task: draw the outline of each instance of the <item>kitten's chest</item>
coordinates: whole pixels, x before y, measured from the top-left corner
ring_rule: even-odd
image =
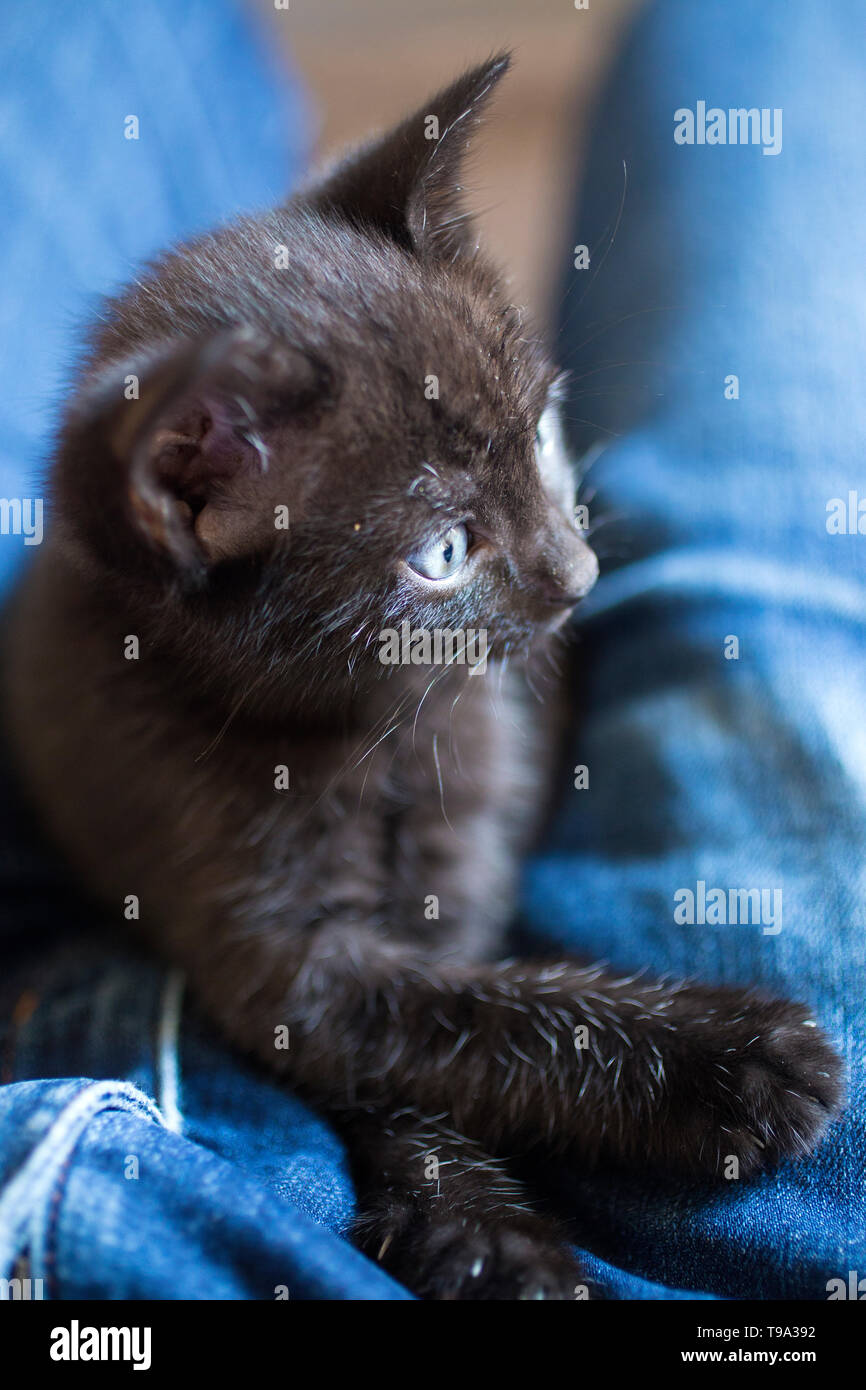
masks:
[[[363,840],[372,858],[384,857],[390,866],[409,859],[421,871],[430,852],[440,862],[461,853],[461,843],[478,843],[484,822],[512,827],[507,836],[516,844],[531,834],[550,779],[550,714],[530,698],[520,670],[499,671],[492,665],[486,674],[452,679],[449,672],[413,672],[407,681],[386,680],[366,702],[357,728],[328,747],[308,747],[305,772],[296,785],[294,805],[302,819],[332,846],[350,842],[355,860],[363,853],[356,848]]]
[[[384,681],[365,701],[354,730],[329,749],[329,775],[331,788],[353,803],[358,799],[389,814],[428,798],[439,801],[447,788],[454,796],[468,788],[475,799],[494,792],[500,763],[522,757],[521,746],[533,742],[533,717],[516,680],[507,680],[500,685],[495,671],[476,676],[426,669],[412,672],[405,679]],[[310,767],[311,780],[315,782],[325,769]]]
[[[300,734],[294,731],[270,749],[269,761],[286,772],[286,791],[257,805],[252,817],[241,816],[237,827],[254,856],[258,878],[282,884],[290,894],[300,882],[313,884],[330,913],[353,901],[371,907],[396,895],[411,899],[418,884],[458,873],[465,847],[483,845],[490,833],[518,849],[535,820],[547,776],[538,741],[544,725],[537,705],[529,704],[517,673],[491,670],[485,675],[450,681],[448,674],[412,672],[413,679],[383,681],[357,712],[349,730]]]

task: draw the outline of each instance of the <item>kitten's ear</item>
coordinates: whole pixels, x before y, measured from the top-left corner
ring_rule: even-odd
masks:
[[[267,428],[324,401],[334,388],[326,367],[308,354],[244,328],[224,331],[204,340],[176,343],[141,360],[106,369],[77,399],[68,421],[58,477],[62,512],[75,517],[91,544],[111,563],[129,565],[138,556],[154,557],[188,580],[201,580],[212,562],[241,552],[250,532],[249,495],[256,496],[255,481],[267,468],[267,451],[262,437]],[[233,509],[233,496],[245,497],[242,505]]]
[[[335,213],[356,224],[377,229],[417,253],[451,257],[471,244],[461,199],[460,179],[464,158],[490,93],[510,65],[510,56],[505,52],[472,69],[428,101],[401,124],[348,157],[311,189],[307,199],[318,211]]]

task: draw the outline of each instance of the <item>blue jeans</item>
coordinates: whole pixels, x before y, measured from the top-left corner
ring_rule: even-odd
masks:
[[[581,704],[554,828],[525,873],[521,933],[527,948],[565,947],[622,965],[760,986],[808,1001],[848,1059],[850,1104],[814,1158],[764,1177],[713,1186],[548,1167],[536,1175],[570,1221],[591,1272],[613,1297],[827,1297],[827,1281],[866,1271],[862,1050],[866,849],[866,535],[828,532],[827,503],[866,491],[861,345],[866,339],[866,266],[861,250],[866,89],[857,0],[838,0],[829,16],[806,0],[659,0],[639,18],[599,106],[591,157],[566,246],[589,246],[591,264],[564,277],[560,353],[574,375],[567,412],[576,445],[609,444],[588,470],[591,518],[607,572],[580,621]],[[188,1005],[175,973],[101,935],[8,790],[0,824],[0,1066],[0,1278],[25,1268],[50,1297],[403,1298],[407,1294],[349,1245],[353,1193],[340,1143],[308,1108],[230,1052]],[[15,217],[3,304],[22,307],[3,327],[3,492],[19,496],[45,443],[44,421],[69,342],[68,316],[161,243],[237,209],[277,198],[304,151],[296,101],[278,129],[274,80],[227,2],[187,4],[180,33],[163,0],[125,9],[121,35],[103,5],[90,5],[61,49],[54,7],[5,7],[23,63],[1,100],[0,163]],[[782,109],[782,150],[765,156],[760,144],[676,143],[675,111],[713,107]],[[683,894],[699,896],[716,890],[766,890],[744,922],[687,921]],[[139,144],[105,138],[130,112],[141,116]],[[35,25],[44,22],[55,60],[37,67]],[[62,112],[60,142],[44,130],[43,111]],[[572,766],[589,767],[589,789],[574,790]],[[73,89],[99,71],[80,107]]]

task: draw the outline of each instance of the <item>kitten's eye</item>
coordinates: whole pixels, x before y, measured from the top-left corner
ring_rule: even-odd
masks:
[[[440,580],[452,577],[462,566],[469,551],[469,535],[465,525],[461,524],[452,528],[443,536],[415,551],[407,557],[408,564],[418,573],[427,579]]]

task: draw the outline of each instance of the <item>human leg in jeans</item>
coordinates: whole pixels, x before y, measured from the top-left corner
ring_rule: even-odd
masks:
[[[525,906],[531,930],[620,965],[745,985],[806,1002],[843,1051],[849,1075],[848,1107],[814,1156],[758,1178],[692,1186],[651,1175],[560,1176],[597,1275],[621,1296],[657,1296],[694,1289],[725,1297],[826,1297],[866,1267],[863,1178],[866,1145],[862,1065],[866,924],[866,537],[856,527],[857,498],[866,500],[866,266],[862,230],[866,199],[866,63],[856,2],[816,8],[805,0],[659,1],[640,16],[601,103],[570,242],[590,247],[590,269],[573,271],[564,287],[560,353],[573,374],[567,411],[576,443],[608,446],[589,471],[596,541],[609,569],[588,609],[577,654],[585,714],[575,728],[559,816],[549,846],[529,869]],[[767,110],[757,143],[697,143],[703,110]],[[589,790],[573,790],[572,764],[589,768]],[[685,108],[693,112],[695,143],[676,143],[675,128],[688,132]]]

